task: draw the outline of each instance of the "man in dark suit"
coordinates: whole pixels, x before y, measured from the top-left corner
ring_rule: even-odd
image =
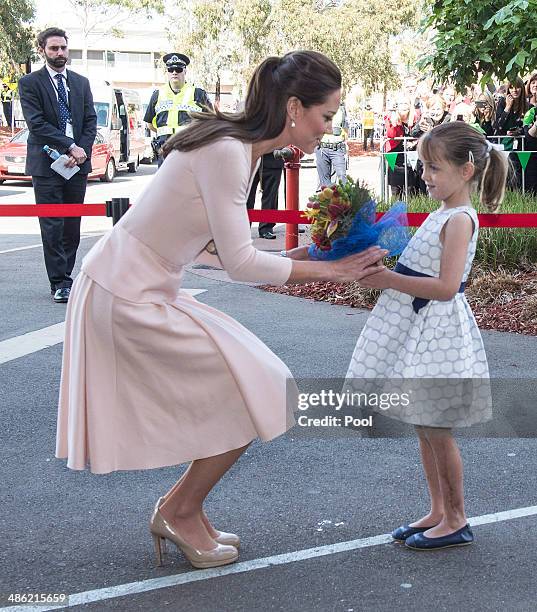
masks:
[[[263,155],[260,167],[253,179],[249,195],[247,201],[247,209],[253,209],[255,205],[256,193],[258,185],[261,184],[262,196],[262,210],[278,210],[278,198],[279,188],[284,166],[283,159],[274,157],[273,152]],[[272,232],[276,223],[260,222],[258,229],[260,238],[269,239],[276,239],[276,235]]]
[[[39,52],[46,61],[44,68],[20,78],[19,85],[20,102],[29,132],[27,145],[26,174],[32,176],[36,204],[56,203],[83,203],[85,195],[88,174],[91,170],[91,152],[96,133],[96,115],[88,79],[66,68],[68,57],[67,37],[65,31],[58,28],[48,28],[39,34],[37,40]],[[55,302],[64,303],[68,301],[72,280],[71,276],[80,239],[80,217],[40,217],[45,264]],[[67,166],[80,165],[80,171],[67,180],[50,168],[52,161],[43,150],[44,144],[70,157]]]

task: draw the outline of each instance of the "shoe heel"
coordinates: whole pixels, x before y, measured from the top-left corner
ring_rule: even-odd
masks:
[[[152,534],[154,545],[157,562],[156,563],[157,566],[162,566],[162,558],[163,548],[160,541],[165,539],[158,536],[160,535]]]

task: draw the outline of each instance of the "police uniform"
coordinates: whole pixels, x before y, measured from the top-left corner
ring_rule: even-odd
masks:
[[[13,84],[9,84],[5,82],[2,82],[2,90],[0,96],[2,105],[2,109],[7,125],[11,127],[12,119],[12,103],[14,95],[14,90],[15,86]]]
[[[333,134],[325,134],[320,142],[320,146],[315,149],[316,163],[319,181],[319,186],[324,185],[328,185],[332,183],[331,174],[335,170],[338,179],[346,180],[346,153],[347,149],[345,141],[345,132],[347,128],[346,113],[343,105],[341,105],[332,120]]]
[[[158,151],[169,137],[190,123],[191,119],[188,112],[199,112],[206,109],[214,109],[204,89],[185,83],[179,92],[174,92],[168,82],[163,87],[154,91],[144,117],[144,121],[153,125],[156,130],[156,145]],[[178,53],[171,53],[163,56],[163,60],[167,69],[174,67],[185,69],[190,62],[188,56]],[[159,162],[163,161],[160,157]]]

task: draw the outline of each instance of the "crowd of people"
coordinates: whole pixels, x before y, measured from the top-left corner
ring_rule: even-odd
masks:
[[[537,72],[525,81],[519,77],[497,87],[490,83],[483,89],[479,86],[468,87],[464,93],[457,93],[452,86],[420,88],[414,77],[408,79],[403,90],[392,103],[383,117],[386,141],[383,152],[402,153],[415,150],[420,137],[437,125],[453,121],[462,121],[469,124],[490,141],[509,152],[510,169],[509,186],[512,190],[524,188],[526,192],[537,193],[537,156],[531,155],[524,172],[516,151],[537,151],[537,125],[535,116],[537,104]],[[399,155],[393,169],[388,167],[388,182],[394,195],[400,195],[406,187],[411,191],[425,194],[425,187],[421,178],[422,168],[420,162],[413,168],[406,155]]]

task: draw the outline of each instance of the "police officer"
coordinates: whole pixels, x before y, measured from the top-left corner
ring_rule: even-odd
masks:
[[[14,93],[14,86],[5,82],[1,82],[2,89],[0,95],[4,117],[6,122],[6,126],[11,126],[12,122],[12,104]]]
[[[339,180],[346,181],[346,130],[348,129],[345,109],[342,103],[332,120],[332,133],[325,134],[321,140],[320,146],[315,149],[316,163],[319,182],[319,186],[332,184],[331,176],[334,169]]]
[[[186,55],[178,53],[169,53],[162,57],[168,74],[168,83],[159,89],[154,91],[149,103],[144,119],[151,131],[156,132],[156,146],[158,154],[158,166],[162,164],[163,159],[160,150],[165,141],[172,135],[191,121],[188,112],[192,111],[213,110],[213,107],[205,91],[185,82],[186,68],[191,61]]]

